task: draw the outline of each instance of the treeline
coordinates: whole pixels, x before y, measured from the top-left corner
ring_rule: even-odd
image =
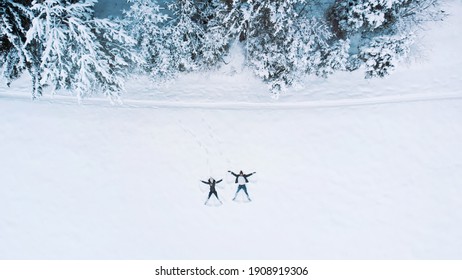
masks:
[[[416,39],[416,34],[425,22],[442,20],[446,14],[440,9],[440,0],[312,0],[175,0],[169,1],[168,9],[161,9],[157,0],[128,0],[132,5],[121,20],[99,19],[94,16],[95,0],[0,0],[0,76],[8,85],[27,71],[32,79],[32,97],[36,98],[42,95],[44,87],[70,90],[81,98],[96,92],[117,98],[123,90],[124,81],[130,73],[147,74],[157,81],[173,79],[180,73],[218,69],[223,65],[231,46],[238,43],[245,55],[245,63],[255,75],[267,83],[271,93],[278,94],[308,75],[327,76],[337,71],[352,71],[363,68],[366,78],[383,77],[391,73],[399,61],[407,57]]]

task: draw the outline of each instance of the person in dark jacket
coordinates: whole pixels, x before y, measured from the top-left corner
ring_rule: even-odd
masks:
[[[220,203],[223,204],[221,200],[219,198],[216,189],[216,184],[220,183],[223,180],[221,179],[217,181],[213,178],[211,177],[207,180],[209,181],[203,181],[201,180],[202,183],[207,184],[209,185],[210,189],[207,200],[206,200],[204,204],[206,205],[212,195],[213,194],[214,194]]]
[[[239,192],[239,191],[243,190],[245,194],[246,194],[249,201],[251,201],[251,200],[247,191],[246,185],[245,184],[249,182],[247,178],[256,173],[257,172],[253,172],[248,174],[244,174],[242,170],[238,173],[240,174],[235,174],[234,172],[230,171],[227,172],[231,173],[234,177],[235,175],[235,183],[238,184],[238,187],[234,197],[233,200],[235,200]]]

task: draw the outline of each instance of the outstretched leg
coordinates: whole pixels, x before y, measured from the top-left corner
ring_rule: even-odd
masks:
[[[244,192],[246,195],[249,201],[251,201],[251,200],[247,191],[247,189],[245,185],[243,185],[242,190],[243,188]]]
[[[239,185],[237,190],[233,199],[234,201],[236,199],[238,194],[241,190],[242,189],[244,189],[242,188],[246,186],[244,185]],[[243,190],[247,193],[245,189]]]
[[[216,191],[213,193],[221,204],[223,204],[223,203],[219,198],[217,192]]]
[[[210,191],[208,195],[208,197],[204,204],[205,205],[206,205],[210,198],[213,193],[213,192]]]

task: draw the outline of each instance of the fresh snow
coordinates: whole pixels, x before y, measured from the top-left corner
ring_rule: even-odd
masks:
[[[99,97],[84,99],[81,104],[63,93],[53,96],[47,94],[38,101],[30,102],[30,84],[26,75],[8,88],[0,86],[0,156],[0,259],[462,259],[462,188],[462,125],[462,59],[459,53],[461,49],[462,2],[449,0],[447,10],[452,15],[444,22],[430,26],[423,40],[425,61],[401,67],[389,78],[378,80],[363,80],[360,73],[338,73],[326,80],[308,79],[305,89],[294,89],[276,100],[270,97],[264,84],[251,76],[240,64],[242,54],[237,46],[229,58],[229,64],[218,72],[186,75],[167,85],[155,85],[142,77],[128,81],[121,105]],[[227,170],[240,171],[257,171],[256,177],[247,187],[253,202],[237,203],[232,201],[236,187],[227,175]],[[211,177],[224,180],[217,189],[224,204],[219,207],[203,206],[208,192],[200,181]]]

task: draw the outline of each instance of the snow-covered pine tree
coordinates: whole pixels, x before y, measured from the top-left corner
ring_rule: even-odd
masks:
[[[246,55],[246,63],[253,69],[255,74],[269,84],[271,91],[276,94],[300,80],[307,74],[313,74],[325,76],[338,69],[343,69],[345,64],[348,41],[341,40],[337,42],[332,41],[332,34],[323,21],[308,12],[307,6],[311,2],[304,0],[274,1],[267,0],[259,1],[247,0],[249,1],[235,0],[228,14],[223,20],[231,38],[235,38],[242,42]]]
[[[220,63],[227,50],[227,41],[225,35],[225,30],[218,15],[225,10],[225,4],[220,0],[174,0],[168,7],[170,11],[162,12],[157,0],[127,0],[132,3],[130,10],[125,13],[124,26],[136,38],[139,50],[146,63],[140,67],[154,79],[162,81],[173,78],[180,72],[212,69]],[[167,13],[171,14],[170,18]]]
[[[224,61],[223,58],[227,53],[229,49],[229,42],[226,34],[226,30],[223,24],[223,19],[227,12],[228,8],[224,0],[195,0],[198,12],[199,12],[195,19],[202,27],[203,33],[201,40],[201,50],[198,62],[201,69],[207,70],[217,68]]]
[[[369,40],[360,48],[358,58],[364,63],[365,69],[365,78],[381,77],[382,78],[392,73],[399,61],[409,55],[411,47],[415,40],[410,36],[404,36],[400,37],[397,35],[395,36],[383,36],[375,37]]]
[[[354,70],[365,64],[366,78],[377,77],[383,77],[391,73],[398,62],[408,56],[410,48],[415,42],[416,34],[424,22],[442,20],[446,14],[440,8],[440,0],[351,0],[345,1],[337,0],[332,8],[330,15],[333,27],[339,38],[352,40],[355,47],[349,50],[350,54],[349,61],[350,69]]]
[[[31,0],[0,0],[0,77],[4,78],[8,86],[15,79],[19,77],[26,68],[26,61],[23,47],[26,39],[26,32],[29,27],[32,16],[32,13],[30,9]]]
[[[168,63],[168,77],[172,78],[176,76],[178,72],[189,72],[197,70],[200,68],[200,59],[203,45],[204,31],[203,25],[197,20],[200,13],[197,6],[193,0],[174,0],[168,7],[168,8],[172,15],[165,24],[164,31],[163,47],[169,56]]]
[[[70,90],[75,93],[79,99],[94,92],[101,92],[110,97],[118,97],[123,87],[123,82],[131,61],[138,59],[131,47],[135,43],[118,25],[108,20],[95,19],[93,15],[93,6],[97,0],[84,0],[80,1],[68,0],[44,0],[33,2],[32,10],[35,14],[31,27],[27,33],[27,40],[25,46],[27,57],[32,69],[31,74],[34,82],[33,97],[41,96],[41,87],[47,85],[52,86],[53,90],[62,89]]]
[[[101,66],[101,71],[95,71],[91,80],[97,79],[95,86],[96,90],[108,96],[118,96],[124,89],[125,80],[135,69],[135,65],[142,64],[144,60],[137,52],[135,48],[136,42],[123,28],[119,23],[106,19],[98,19],[93,19],[91,27],[98,43],[96,48],[99,61],[97,65]]]
[[[256,76],[262,79],[269,84],[271,91],[277,94],[281,90],[287,85],[291,85],[294,75],[293,71],[297,71],[287,54],[292,51],[286,48],[291,41],[287,37],[292,14],[290,14],[294,1],[272,1],[268,0],[258,1],[251,0],[247,1],[235,0],[228,14],[224,19],[224,23],[228,30],[228,36],[232,39],[241,41],[244,48],[246,63],[253,71]]]
[[[168,16],[162,12],[157,0],[127,0],[131,5],[130,9],[125,12],[125,18],[123,22],[125,30],[132,35],[136,41],[136,47],[141,56],[144,60],[143,64],[137,65],[153,78],[158,79],[169,79],[172,75],[171,70],[171,56],[170,49],[166,48],[164,41],[166,34],[164,26]]]

